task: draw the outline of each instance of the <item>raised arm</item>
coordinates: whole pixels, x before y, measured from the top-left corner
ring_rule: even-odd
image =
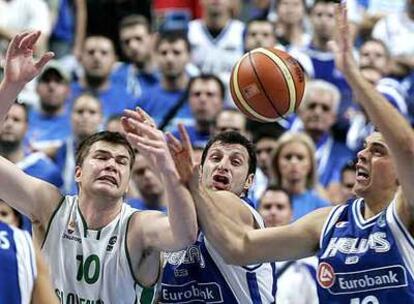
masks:
[[[189,192],[181,182],[172,159],[163,133],[156,128],[151,118],[147,116],[145,112],[140,109],[136,112],[128,110],[125,111],[125,116],[122,120],[124,128],[127,133],[127,137],[131,144],[137,148],[140,153],[145,156],[154,169],[160,173],[165,189],[167,195],[168,211],[168,217],[164,216],[157,212],[149,212],[142,216],[146,218],[145,224],[141,229],[143,236],[144,247],[167,251],[173,251],[185,248],[195,242],[198,228],[194,204]]]
[[[242,265],[271,261],[297,259],[315,254],[319,247],[319,237],[324,223],[330,209],[328,208],[317,210],[294,223],[290,225],[276,228],[256,229],[241,222],[237,213],[237,208],[240,204],[238,197],[230,192],[222,191],[211,191],[203,187],[195,178],[190,184],[190,188],[195,202],[200,224],[207,237],[215,246],[227,263]]]
[[[40,180],[31,177],[22,172],[17,166],[0,156],[0,197],[10,205],[29,217],[35,222],[42,224],[46,224],[60,198],[60,194],[57,188]],[[4,78],[0,85],[0,124],[3,122],[11,105],[14,103],[18,94],[25,84],[39,74],[45,64],[53,57],[53,53],[45,53],[40,60],[35,62],[33,58],[33,54],[36,42],[40,36],[40,32],[28,32],[15,36],[12,40],[6,53]]]
[[[413,223],[414,219],[414,189],[413,185],[414,181],[414,134],[412,128],[403,116],[362,76],[352,55],[352,48],[349,37],[349,32],[346,7],[342,4],[337,6],[336,13],[336,25],[337,33],[335,41],[330,42],[330,46],[335,55],[336,65],[342,72],[346,78],[356,96],[356,100],[360,103],[368,115],[370,119],[382,134],[391,151],[395,163],[399,181],[401,185],[407,206],[410,211],[411,216],[404,212],[400,212],[407,224]]]

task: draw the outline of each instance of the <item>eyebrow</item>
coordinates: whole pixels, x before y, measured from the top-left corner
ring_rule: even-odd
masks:
[[[113,155],[110,151],[99,149],[94,151],[94,154],[104,154],[108,155],[113,156]],[[119,155],[114,155],[115,158],[122,158],[129,159],[129,156],[128,156],[124,154],[117,154]]]

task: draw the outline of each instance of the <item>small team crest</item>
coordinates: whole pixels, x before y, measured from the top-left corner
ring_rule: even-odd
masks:
[[[335,273],[333,267],[329,264],[325,262],[321,262],[318,267],[317,278],[318,282],[320,286],[326,289],[327,289],[333,286],[335,282]]]
[[[67,230],[69,234],[71,234],[75,231],[76,225],[76,224],[74,220],[72,220],[68,223]]]
[[[347,221],[341,221],[337,223],[336,223],[335,227],[338,228],[343,228],[347,226],[349,222]]]
[[[110,252],[111,250],[112,252],[113,248],[117,241],[117,236],[112,236],[109,240],[108,244],[106,248],[106,251]]]
[[[385,212],[384,212],[378,217],[377,222],[378,226],[381,227],[385,227],[386,223]]]

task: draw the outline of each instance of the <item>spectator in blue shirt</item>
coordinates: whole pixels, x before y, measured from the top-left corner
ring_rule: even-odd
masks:
[[[110,77],[116,59],[114,47],[112,41],[105,37],[101,36],[90,36],[85,41],[84,47],[82,52],[81,61],[84,71],[84,76],[77,82],[72,83],[71,87],[73,100],[83,93],[88,93],[97,96],[101,102],[103,114],[105,119],[114,114],[122,113],[125,108],[135,108],[136,99],[128,93],[125,87],[112,81]]]
[[[51,61],[45,68],[38,79],[36,91],[39,97],[40,105],[39,109],[32,108],[29,112],[29,125],[26,138],[30,146],[34,149],[40,149],[55,148],[61,145],[65,139],[70,135],[70,122],[67,101],[70,95],[69,76],[62,68],[60,64],[56,61]]]
[[[122,51],[128,62],[122,63],[116,67],[111,76],[113,82],[115,82],[126,88],[127,92],[136,98],[140,97],[152,87],[159,83],[159,78],[155,71],[153,59],[154,45],[154,36],[147,18],[141,15],[129,15],[122,20],[119,26],[119,34]]]
[[[164,189],[164,187],[159,177],[153,169],[149,165],[147,160],[141,155],[137,153],[131,176],[132,183],[140,195],[140,197],[130,197],[126,202],[136,209],[143,210],[155,210],[165,212],[167,212]]]
[[[316,209],[328,206],[328,202],[323,199],[320,195],[320,187],[317,181],[317,172],[316,161],[314,156],[315,152],[315,148],[311,138],[307,135],[303,133],[298,133],[286,132],[278,139],[278,145],[275,149],[271,161],[271,169],[275,185],[284,188],[291,195],[293,210],[293,220],[296,220]]]

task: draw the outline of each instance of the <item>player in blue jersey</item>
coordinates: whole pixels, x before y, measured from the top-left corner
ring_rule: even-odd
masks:
[[[356,182],[353,189],[358,198],[338,207],[320,209],[287,226],[259,230],[236,222],[238,198],[229,192],[208,190],[199,183],[200,174],[197,170],[190,182],[190,189],[195,202],[200,225],[207,238],[212,242],[225,261],[240,265],[267,261],[296,259],[317,254],[319,258],[318,277],[318,292],[321,303],[343,304],[414,303],[414,241],[413,234],[414,190],[412,186],[414,179],[414,133],[410,126],[392,105],[363,78],[352,56],[345,5],[341,4],[336,10],[337,30],[336,42],[330,44],[335,53],[337,66],[346,77],[359,101],[379,131],[367,137],[364,148],[358,154],[358,161],[356,167]]]
[[[12,226],[0,221],[0,303],[15,304],[38,303],[57,303],[57,299],[53,292],[50,281],[47,269],[37,250],[36,250],[28,233]]]

